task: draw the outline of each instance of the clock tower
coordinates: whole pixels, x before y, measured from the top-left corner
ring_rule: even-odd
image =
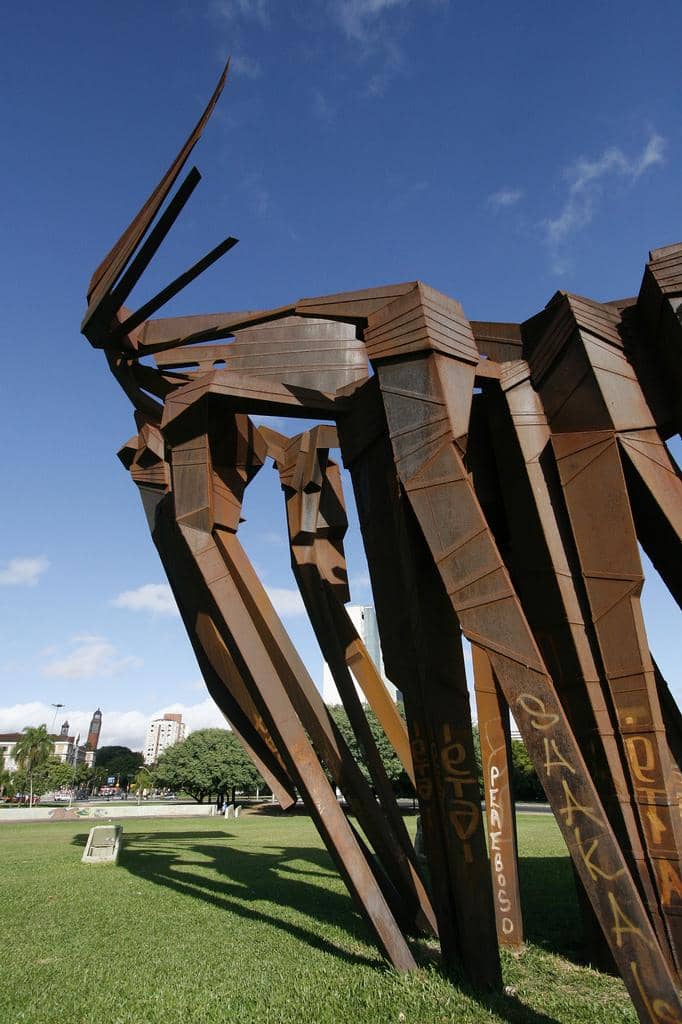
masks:
[[[87,749],[94,751],[97,749],[101,728],[102,720],[102,711],[98,708],[93,715],[91,721],[89,728],[86,745]]]

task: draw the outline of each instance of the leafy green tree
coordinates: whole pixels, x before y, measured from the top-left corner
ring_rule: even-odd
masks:
[[[96,770],[103,773],[102,777],[105,782],[108,776],[117,776],[119,784],[123,789],[132,781],[143,763],[143,756],[141,752],[135,752],[124,746],[104,746],[97,751],[96,760]]]
[[[7,769],[3,767],[0,770],[0,797],[9,797],[13,796],[16,789],[14,782],[14,775]]]
[[[512,740],[512,790],[515,800],[542,801],[546,799],[543,787],[533,765],[524,743],[520,740]]]
[[[74,771],[74,785],[81,789],[92,789],[93,781],[94,774],[93,769],[83,762],[82,764],[77,765]]]
[[[157,785],[187,792],[199,803],[212,796],[222,799],[230,792],[234,803],[236,789],[250,790],[265,784],[233,733],[223,729],[203,729],[192,733],[187,739],[168,748],[161,756],[155,771],[155,780]]]
[[[23,731],[23,735],[17,742],[14,749],[14,758],[20,770],[24,771],[28,777],[29,797],[29,806],[33,805],[34,785],[36,771],[46,764],[54,750],[54,744],[47,731],[46,724],[35,727],[26,727]]]
[[[55,766],[62,763],[56,758],[51,758],[35,767],[31,777],[25,768],[18,768],[14,775],[13,779],[16,791],[25,794],[29,791],[31,800],[41,796],[54,787],[51,782],[51,773]]]
[[[53,762],[48,763],[48,774],[49,788],[55,790],[74,786],[74,781],[75,771],[74,767],[55,758]]]
[[[133,783],[133,790],[137,797],[139,803],[145,789],[150,791],[154,784],[154,776],[151,770],[146,766],[142,766],[135,777]]]
[[[91,788],[100,787],[104,785],[108,776],[107,770],[95,765],[94,769],[91,769],[90,784]]]
[[[398,795],[412,796],[412,787],[403,767],[374,712],[369,706],[365,704],[364,709],[369,727],[389,780]],[[369,779],[370,777],[365,753],[355,736],[346,712],[341,704],[327,706],[330,714],[365,776]],[[405,715],[403,705],[399,703],[397,707],[404,720]]]
[[[483,778],[482,759],[480,737],[479,727],[476,722],[472,727],[474,751],[479,789],[483,793],[484,791]]]

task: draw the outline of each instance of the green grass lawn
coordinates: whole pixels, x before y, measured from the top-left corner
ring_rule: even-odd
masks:
[[[525,815],[519,818],[527,947],[520,955],[503,954],[504,980],[516,993],[482,1002],[438,971],[433,944],[417,944],[420,970],[404,977],[389,969],[376,951],[308,817],[248,815],[237,822],[214,819],[124,821],[124,848],[117,867],[89,867],[79,863],[88,829],[84,822],[0,825],[0,877],[2,884],[1,1024],[57,1022],[72,1024],[229,1024],[233,1022],[339,1024],[379,1022],[438,1024],[510,1021],[540,1024],[635,1022],[636,1018],[620,980],[581,965],[581,931],[568,859],[558,829],[550,817]]]

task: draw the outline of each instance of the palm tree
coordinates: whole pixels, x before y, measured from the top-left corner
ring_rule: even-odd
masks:
[[[0,797],[4,797],[11,794],[13,790],[12,780],[12,776],[9,770],[3,767],[0,767]]]
[[[23,735],[16,743],[13,755],[18,766],[29,773],[30,801],[29,806],[32,807],[33,799],[33,772],[48,760],[53,752],[54,744],[47,731],[46,724],[35,727],[26,727],[23,731]]]
[[[140,803],[141,797],[144,790],[147,789],[151,790],[153,783],[153,776],[150,770],[145,766],[141,766],[134,780],[134,788],[136,792],[138,805]]]

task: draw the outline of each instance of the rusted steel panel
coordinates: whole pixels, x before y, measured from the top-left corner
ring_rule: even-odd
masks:
[[[388,825],[406,857],[410,878],[402,889],[416,928],[436,934],[435,917],[418,871],[416,857],[401,814],[355,688],[346,659],[346,647],[336,627],[339,621],[349,620],[335,592],[347,577],[342,548],[342,539],[347,523],[337,474],[337,490],[333,489],[327,476],[328,470],[337,468],[328,464],[328,429],[317,428],[293,439],[278,463],[285,497],[293,570],[312,625],[324,656],[330,667],[352,728],[365,754],[372,781]]]
[[[682,886],[680,857],[682,828],[670,784],[671,764],[639,600],[643,577],[615,436],[607,432],[554,435],[553,445],[576,544],[599,647],[627,757],[629,774],[671,946],[678,968],[682,951]],[[586,493],[602,510],[600,517],[589,516],[585,504]]]
[[[623,466],[638,539],[678,604],[682,608],[682,481],[679,470],[654,427],[645,430],[623,432],[618,435],[619,444],[624,455]]]
[[[517,948],[523,944],[523,925],[518,870],[515,811],[511,783],[511,749],[508,708],[496,682],[487,656],[481,648],[472,645],[473,666],[484,785],[484,795],[488,828],[488,843],[498,941],[505,946]]]
[[[259,706],[266,708],[273,737],[300,786],[310,810],[361,909],[391,962],[401,970],[413,968],[414,960],[368,862],[342,812],[296,712],[303,709],[307,729],[318,739],[328,737],[323,723],[311,713],[314,702],[309,688],[317,694],[311,680],[299,678],[272,632],[274,613],[262,587],[254,585],[255,577],[234,533],[212,524],[204,510],[210,508],[210,477],[206,469],[208,449],[201,436],[186,438],[185,447],[178,443],[180,461],[176,475],[175,450],[171,450],[173,487],[180,506],[202,511],[199,519],[194,511],[178,521],[179,529],[221,616],[220,633],[234,660],[243,666],[242,677],[255,688],[251,695]],[[324,753],[335,752],[347,776],[353,777],[353,769],[345,760],[341,744],[334,736]],[[377,831],[366,818],[361,821],[371,839]],[[197,473],[188,473],[192,443]],[[332,769],[341,775],[338,762]],[[350,787],[345,776],[338,780]]]
[[[428,350],[406,363],[373,361],[386,412],[392,446],[399,475],[466,636],[485,649],[540,775],[570,851],[632,997],[641,1012],[652,991],[676,1013],[681,1007],[675,984],[567,720],[492,535],[479,506],[457,444],[464,414],[460,403],[454,404],[451,395],[464,393],[456,378],[470,382],[471,366]],[[633,926],[626,939],[621,922],[624,913]]]
[[[347,524],[339,467],[328,458],[329,446],[338,446],[338,436],[328,427],[319,427],[287,442],[286,448],[270,449],[277,464],[285,494],[293,570],[298,579],[304,573],[314,573],[315,581],[305,586],[312,596],[325,592],[333,637],[341,646],[344,664],[351,670],[413,784],[415,780],[406,725],[342,603],[350,599],[343,545]],[[321,625],[318,639],[324,652],[322,638],[326,627]],[[308,613],[315,629],[314,612]]]
[[[155,358],[157,365],[164,368],[185,367],[191,372],[205,373],[221,366],[237,373],[272,379],[281,383],[311,386],[323,391],[333,392],[349,383],[367,377],[368,367],[366,351],[353,325],[337,321],[297,316],[287,316],[258,325],[234,330],[234,340],[228,344],[193,345],[158,353]]]
[[[555,458],[585,587],[596,639],[615,712],[615,724],[625,749],[628,774],[672,954],[678,970],[682,967],[682,828],[672,787],[671,764],[639,599],[644,580],[618,440],[621,436],[633,469],[642,483],[649,476],[651,500],[656,502],[662,515],[680,516],[664,487],[680,488],[675,474],[666,470],[667,456],[633,369],[625,357],[621,339],[620,312],[608,310],[602,322],[596,310],[600,305],[571,297],[555,301],[550,308],[554,315],[536,342],[530,360],[534,382],[548,415]],[[648,463],[637,445],[637,439],[661,460],[657,465]]]
[[[520,324],[474,321],[470,321],[471,328],[479,353],[488,360],[499,362],[509,361],[522,357],[522,341]]]
[[[171,446],[172,479],[178,523],[189,546],[195,545],[197,563],[210,585],[210,589],[244,661],[250,665],[250,674],[267,687],[268,673],[263,666],[267,662],[278,675],[314,745],[357,816],[395,890],[392,904],[401,921],[411,924],[414,916],[409,907],[414,902],[415,874],[409,858],[392,829],[378,818],[376,800],[324,706],[320,695],[274,611],[266,593],[234,534],[236,521],[226,530],[214,516],[213,482],[218,467],[212,464],[213,453],[207,429],[214,414],[220,416],[224,433],[232,416],[237,437],[243,436],[241,464],[258,463],[260,446],[264,444],[257,432],[254,436],[243,417],[235,417],[223,400],[221,418],[213,399],[202,395],[184,417],[172,420],[166,430],[166,437]],[[245,615],[251,618],[250,644],[242,643],[242,634],[229,626],[235,610],[227,599],[220,601],[221,588],[237,588]],[[232,489],[234,499],[239,503],[245,480],[230,482],[224,466],[223,483]],[[225,460],[233,456],[222,451],[219,456]],[[217,574],[216,581],[211,582],[210,573]]]
[[[364,322],[369,313],[381,308],[390,300],[413,289],[417,282],[410,282],[402,284],[387,285],[353,292],[347,292],[324,296],[300,299],[296,304],[296,312],[302,315],[329,317],[337,317],[348,322]]]
[[[551,456],[551,435],[542,404],[530,381],[530,368],[525,361],[515,361],[505,367],[500,381],[504,397],[494,390],[489,395],[494,440],[506,503],[511,542],[510,571],[532,629],[563,706],[596,785],[605,810],[645,900],[660,939],[667,942],[654,891],[651,867],[646,860],[621,751],[615,738],[614,726],[586,629],[578,589],[583,590],[578,568],[565,551],[570,530],[562,505],[560,486]]]
[[[162,435],[152,424],[142,424],[140,433],[130,440],[120,454],[139,490],[148,518],[150,529],[209,692],[230,723],[283,808],[291,806],[295,801],[295,791],[281,757],[263,720],[252,701],[235,665],[224,658],[217,661],[211,651],[211,631],[201,627],[203,622],[212,625],[210,597],[198,578],[192,561],[184,556],[184,547],[177,529],[170,497],[170,471],[165,458]]]
[[[646,266],[637,304],[637,308],[648,347],[654,351],[660,378],[669,395],[671,406],[671,428],[673,432],[682,432],[682,323],[680,319],[682,303],[682,243],[651,251],[649,261]]]
[[[369,566],[387,673],[404,697],[434,905],[444,962],[461,966],[476,988],[500,986],[500,970],[496,947],[494,915],[474,756],[470,714],[462,654],[457,626],[431,560],[408,507],[400,495],[375,378],[354,399],[351,414],[338,423],[344,464],[350,469]]]
[[[166,399],[162,424],[165,428],[172,420],[185,414],[186,410],[204,395],[228,398],[231,411],[257,413],[309,419],[313,417],[332,419],[344,408],[344,401],[336,399],[331,395],[308,387],[292,387],[260,377],[256,378],[229,371],[215,371],[177,389]]]
[[[368,662],[349,631],[342,604],[347,595],[342,543],[345,519],[338,475],[324,453],[334,432],[321,428],[287,466],[287,441],[268,428],[256,432],[242,414],[254,412],[339,420],[343,454],[354,480],[388,672],[405,695],[414,775],[422,813],[433,900],[445,962],[459,961],[475,986],[500,986],[493,908],[473,763],[470,714],[459,634],[461,625],[511,707],[548,794],[577,870],[643,1022],[682,1021],[679,998],[666,957],[669,942],[679,963],[682,951],[682,881],[679,870],[682,733],[680,714],[650,656],[638,601],[643,576],[637,553],[638,537],[680,601],[680,480],[660,438],[680,428],[682,404],[682,244],[652,251],[639,297],[605,304],[562,292],[525,324],[468,323],[459,304],[418,281],[307,299],[276,309],[148,320],[152,312],[233,243],[228,241],[134,313],[122,306],[199,180],[193,169],[154,226],[153,222],[220,94],[224,75],[203,116],[157,189],[92,277],[83,329],[92,344],[104,348],[112,372],[136,409],[137,434],[119,453],[139,491],[209,689],[287,801],[298,787],[344,877],[389,959],[403,970],[415,963],[401,933],[425,907],[393,803],[367,739],[348,665],[373,689]],[[236,538],[243,493],[269,445],[291,494],[292,545],[303,591],[375,770],[384,815],[337,733]],[[349,797],[377,853],[376,859],[342,813],[324,774],[319,754]],[[502,733],[499,693],[482,684],[483,718]],[[369,381],[363,341],[377,371]],[[159,352],[156,370],[138,359]],[[166,441],[172,449],[172,475],[168,471]]]
[[[244,650],[244,657],[248,658],[257,642],[265,647],[270,664],[284,684],[293,706],[311,738],[315,748],[331,773],[335,783],[344,795],[373,848],[382,867],[396,890],[391,906],[399,921],[406,927],[411,927],[414,917],[411,908],[410,889],[414,887],[414,873],[408,857],[385,820],[378,815],[378,806],[369,786],[326,710],[318,691],[286,634],[262,586],[234,535],[221,530],[215,530],[218,549],[226,571],[234,581],[245,609],[255,624],[257,635]],[[262,685],[267,685],[268,676],[264,674]]]

